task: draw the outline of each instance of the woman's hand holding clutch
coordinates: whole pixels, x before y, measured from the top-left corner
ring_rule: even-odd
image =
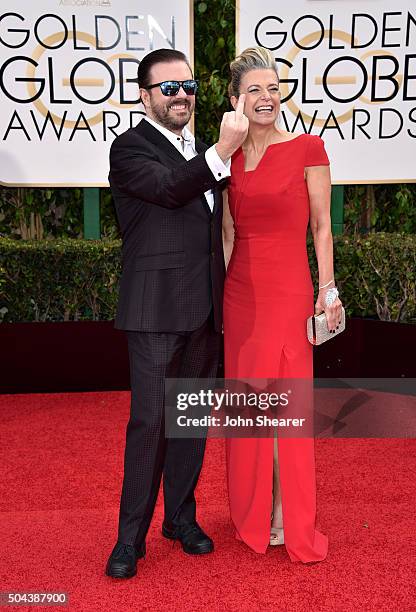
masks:
[[[315,306],[315,316],[319,315],[323,312],[325,312],[328,330],[329,332],[333,333],[338,329],[342,319],[342,303],[338,296],[338,292],[335,286],[331,288],[324,288],[320,289]]]
[[[315,306],[315,315],[310,317],[307,321],[307,335],[310,342],[315,345],[320,345],[332,337],[341,332],[345,329],[345,311],[339,298],[336,286],[329,289],[326,287],[321,287],[318,296]]]

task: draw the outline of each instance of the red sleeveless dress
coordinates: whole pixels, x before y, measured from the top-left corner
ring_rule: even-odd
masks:
[[[235,242],[226,277],[224,297],[224,322],[225,378],[296,378],[311,379],[313,375],[313,352],[306,335],[306,320],[314,311],[314,296],[307,255],[306,238],[309,216],[309,199],[304,173],[305,166],[329,165],[322,138],[303,133],[292,140],[269,145],[255,170],[246,172],[241,148],[233,155],[229,191],[229,203],[235,230]],[[226,440],[227,471],[230,511],[237,538],[242,540],[256,552],[265,553],[269,542],[271,522],[274,438],[231,438]],[[278,439],[278,453],[285,547],[292,561],[310,562],[322,560],[327,556],[328,538],[315,528],[316,502],[314,438]]]

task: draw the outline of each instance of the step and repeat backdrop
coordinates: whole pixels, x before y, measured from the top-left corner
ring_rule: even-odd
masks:
[[[282,98],[281,127],[290,131],[306,132],[321,135],[325,142],[331,159],[331,174],[334,183],[343,184],[353,183],[412,182],[416,180],[415,164],[416,154],[416,6],[414,0],[327,0],[292,0],[288,2],[272,0],[239,0],[237,7],[237,52],[258,44],[271,50],[277,63],[281,84]]]
[[[2,0],[0,19],[0,183],[6,185],[59,186],[107,186],[108,150],[114,137],[139,121],[142,109],[138,101],[136,74],[139,60],[152,49],[167,47],[180,49],[193,59],[192,25],[193,4],[188,0],[62,0]],[[320,0],[238,0],[236,6],[237,52],[254,45],[264,46],[273,52],[279,71],[282,94],[281,127],[290,131],[320,134],[325,141],[331,160],[332,177],[335,184],[415,181],[416,125],[416,8],[413,0]]]
[[[0,18],[0,183],[12,185],[107,186],[109,148],[114,137],[139,122],[142,109],[138,102],[137,67],[140,59],[150,51],[159,48],[177,48],[192,56],[192,7],[189,0],[90,0],[2,0]]]

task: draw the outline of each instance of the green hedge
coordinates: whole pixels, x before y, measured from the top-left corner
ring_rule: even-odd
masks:
[[[0,315],[4,322],[35,321],[104,320],[113,318],[117,301],[118,288],[117,284],[121,269],[120,260],[121,241],[95,241],[71,239],[24,241],[16,241],[9,239],[0,239]]]
[[[416,288],[415,281],[416,259],[416,236],[409,234],[385,233],[381,232],[361,236],[351,237],[342,235],[334,237],[334,266],[338,285],[341,291],[341,297],[349,316],[374,317],[387,321],[416,323]],[[311,266],[316,279],[317,270],[312,245],[310,245]]]
[[[0,318],[5,322],[34,321],[107,320],[114,319],[118,290],[117,282],[120,274],[120,241],[53,240],[49,241],[16,241],[7,239],[0,239]],[[416,267],[416,236],[412,235],[375,233],[364,237],[351,238],[344,236],[335,236],[335,266],[338,285],[349,316],[377,317],[383,320],[409,322],[416,322],[416,301],[414,276]],[[316,280],[316,263],[313,253],[313,245],[309,243],[311,267]]]

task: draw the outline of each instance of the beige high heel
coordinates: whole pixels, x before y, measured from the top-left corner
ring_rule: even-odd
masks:
[[[271,527],[270,532],[270,542],[269,542],[271,546],[282,545],[284,544],[284,532],[283,528],[273,527]]]

